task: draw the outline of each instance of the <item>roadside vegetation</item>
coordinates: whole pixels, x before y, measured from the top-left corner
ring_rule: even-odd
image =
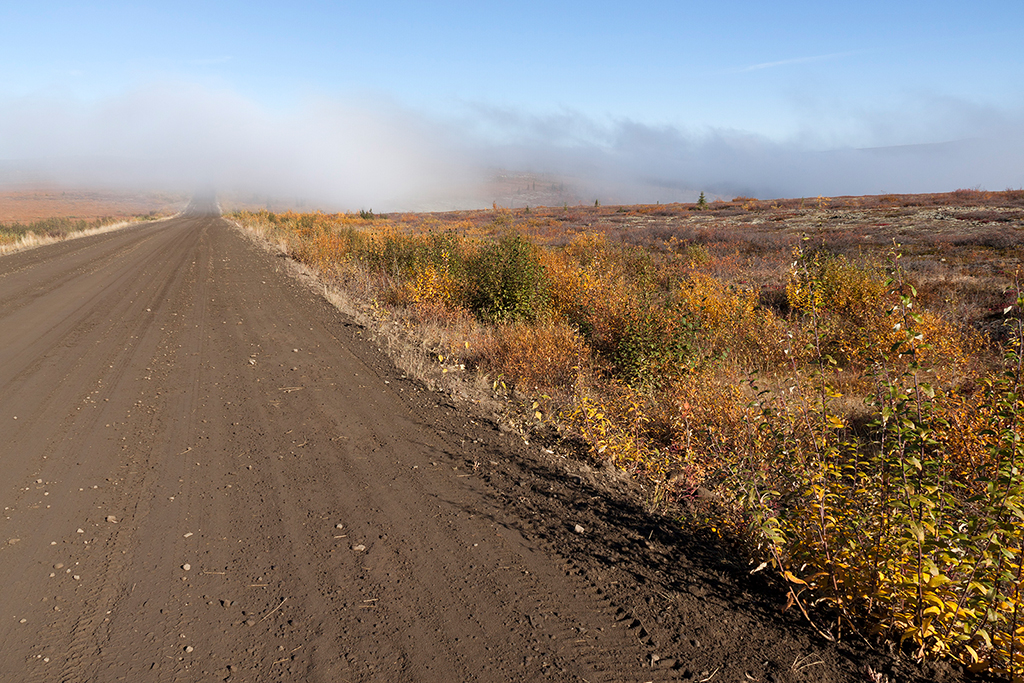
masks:
[[[132,221],[121,218],[100,218],[91,220],[56,217],[24,223],[18,222],[0,223],[0,254],[67,239],[72,236],[96,233],[125,225]],[[145,216],[133,220],[154,220],[155,216]]]
[[[523,408],[537,429],[555,431],[584,457],[628,472],[644,484],[652,505],[743,544],[754,571],[775,571],[784,582],[791,609],[800,609],[826,638],[892,639],[918,657],[954,657],[969,669],[1024,681],[1024,407],[1022,399],[1022,297],[1019,267],[1024,257],[1024,191],[959,190],[950,194],[765,201],[743,198],[690,205],[546,208],[407,215],[238,212],[232,216],[358,299],[382,324],[403,326],[427,340],[431,357],[445,373],[477,373]]]

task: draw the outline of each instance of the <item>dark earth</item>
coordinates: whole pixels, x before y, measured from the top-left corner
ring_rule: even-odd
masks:
[[[647,513],[633,483],[538,446],[478,410],[429,391],[397,370],[357,325],[292,275],[285,259],[261,248],[220,217],[195,210],[177,217],[0,257],[0,576],[0,681],[780,681],[959,681],[959,672],[949,665],[920,665],[852,635],[836,645],[819,637],[796,608],[786,609],[785,592],[717,537]]]

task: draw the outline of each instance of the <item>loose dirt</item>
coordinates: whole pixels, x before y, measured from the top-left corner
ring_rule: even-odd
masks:
[[[899,681],[954,678],[945,668],[921,669],[858,645],[824,643],[769,585],[715,538],[646,513],[629,482],[550,453],[401,375],[352,322],[288,274],[285,260],[261,250],[218,217],[185,216],[0,257],[0,576],[0,681],[868,681],[867,667]]]

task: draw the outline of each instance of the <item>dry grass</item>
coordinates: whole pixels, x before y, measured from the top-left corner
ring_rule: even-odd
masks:
[[[28,226],[23,230],[12,230],[8,231],[0,226],[0,255],[12,253],[62,241],[100,234],[120,229],[132,224],[138,221],[125,221],[121,220],[110,222],[102,219],[92,222],[91,226],[77,229],[75,225],[66,231],[58,231],[50,230],[45,233],[41,234],[32,229],[33,225]]]

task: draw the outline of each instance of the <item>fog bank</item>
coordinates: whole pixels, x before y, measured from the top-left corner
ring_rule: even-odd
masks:
[[[754,133],[705,126],[691,129],[619,119],[598,120],[569,111],[539,117],[508,108],[463,105],[454,115],[426,114],[380,97],[314,98],[270,108],[232,92],[176,82],[143,87],[95,103],[46,96],[0,102],[0,185],[40,183],[186,191],[205,186],[240,195],[298,200],[327,209],[423,210],[478,207],[504,201],[489,183],[499,169],[565,178],[579,200],[612,203],[692,201],[697,195],[775,197],[947,191],[963,187],[998,189],[1024,186],[1024,116],[1021,111],[977,111],[951,102],[926,121],[905,121],[884,112],[866,113],[858,121],[860,133],[827,143],[820,132],[777,141]]]

